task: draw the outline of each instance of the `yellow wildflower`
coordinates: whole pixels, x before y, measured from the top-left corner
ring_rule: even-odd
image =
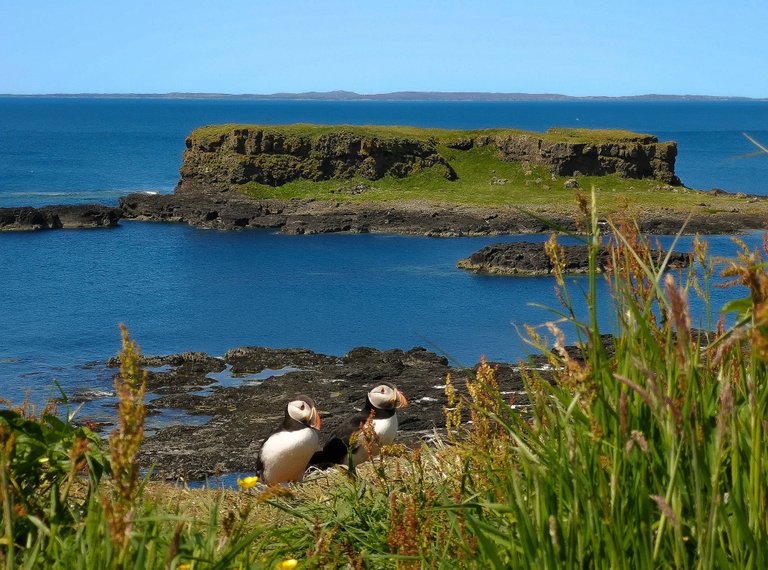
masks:
[[[192,566],[192,564],[190,563],[184,563],[177,566],[176,565],[176,570],[191,570]]]
[[[279,563],[276,567],[280,570],[290,570],[296,568],[299,562],[295,559],[286,559]]]
[[[242,489],[248,489],[254,487],[258,483],[259,479],[257,476],[249,476],[251,477],[246,477],[242,479],[238,479],[237,482],[238,486]]]

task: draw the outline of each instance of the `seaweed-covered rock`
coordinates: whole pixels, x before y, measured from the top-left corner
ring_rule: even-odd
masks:
[[[248,228],[273,228],[287,234],[312,234],[338,232],[359,233],[394,233],[446,237],[549,232],[553,225],[569,231],[577,231],[576,214],[556,208],[548,211],[537,210],[537,218],[514,208],[443,204],[401,201],[385,202],[348,202],[305,199],[251,199],[236,193],[202,193],[158,194],[134,193],[119,199],[123,218],[131,220],[186,223],[194,226],[223,230],[236,230]],[[642,232],[657,234],[676,234],[684,225],[687,233],[716,234],[734,233],[747,228],[765,228],[765,216],[759,212],[723,211],[714,215],[704,211],[698,212],[686,223],[686,215],[673,208],[661,208],[638,213],[637,221]]]
[[[340,232],[357,233],[397,233],[449,237],[453,236],[543,232],[548,229],[547,224],[516,210],[446,204],[381,202],[346,202],[303,200],[251,199],[235,193],[214,194],[202,193],[189,193],[158,195],[135,193],[119,199],[124,218],[143,221],[179,222],[201,227],[226,230],[250,228],[279,228],[282,233],[294,235]],[[548,219],[564,228],[576,229],[574,222],[566,217],[553,215]]]

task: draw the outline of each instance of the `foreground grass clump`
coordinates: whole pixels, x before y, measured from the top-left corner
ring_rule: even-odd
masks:
[[[488,450],[475,444],[472,457],[477,466],[464,474],[485,481],[471,486],[460,504],[485,560],[495,566],[648,568],[667,567],[764,568],[768,554],[768,523],[765,507],[768,472],[765,413],[768,399],[766,304],[768,300],[768,275],[759,253],[746,251],[725,269],[733,284],[747,286],[748,296],[726,307],[736,312],[736,326],[726,332],[721,319],[716,331],[708,334],[692,329],[688,293],[707,298],[713,267],[702,242],[695,245],[698,268],[676,278],[665,272],[663,260],[654,260],[648,247],[629,226],[624,226],[613,245],[612,291],[616,308],[616,335],[611,352],[601,338],[594,309],[598,303],[595,274],[591,274],[587,302],[593,312],[589,323],[576,323],[564,281],[558,277],[563,320],[574,325],[585,346],[580,359],[565,351],[563,332],[554,324],[549,325],[554,348],[535,330],[530,331],[533,342],[545,350],[557,371],[555,387],[531,374],[528,389],[532,407],[529,419],[481,407],[477,410],[491,426],[502,429],[498,442],[510,442]],[[592,248],[598,244],[597,226],[592,223]],[[550,245],[554,257],[558,257],[556,245]]]
[[[286,489],[198,490],[138,480],[131,468],[137,443],[141,438],[141,374],[135,366],[137,349],[124,337],[120,429],[110,440],[110,460],[105,462],[92,435],[62,421],[61,454],[61,468],[34,470],[24,459],[32,427],[52,420],[25,418],[5,412],[1,417],[0,489],[3,493],[2,560],[5,567],[98,568],[562,568],[768,568],[768,444],[766,438],[768,398],[768,273],[761,253],[747,250],[725,266],[726,285],[745,287],[745,295],[724,308],[734,316],[730,329],[715,314],[713,331],[694,329],[687,296],[707,298],[715,280],[715,266],[702,241],[695,244],[696,265],[672,275],[628,222],[612,229],[613,270],[599,277],[594,270],[599,235],[593,203],[581,203],[588,219],[592,267],[585,299],[592,312],[587,322],[577,322],[571,294],[558,274],[559,320],[529,331],[530,341],[549,357],[552,371],[527,371],[527,401],[509,402],[491,367],[484,364],[475,374],[447,380],[446,434],[438,443],[411,450],[396,447],[357,469],[356,479],[337,471],[310,474],[306,483]],[[595,307],[609,302],[615,305],[614,338],[601,337]],[[36,499],[22,480],[48,481],[56,492]],[[610,280],[612,298],[598,298],[597,279]],[[564,349],[575,340],[583,345],[579,354]],[[560,258],[554,239],[548,246],[552,259]],[[565,330],[574,330],[578,338],[565,340]],[[34,510],[17,507],[34,501]]]

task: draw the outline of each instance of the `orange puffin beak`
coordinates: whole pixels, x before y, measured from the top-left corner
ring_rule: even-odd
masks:
[[[407,399],[403,393],[398,390],[396,400],[395,407],[398,408],[407,407],[408,403]]]
[[[313,408],[310,417],[310,427],[311,427],[317,430],[320,430],[322,423],[320,415],[316,408]]]

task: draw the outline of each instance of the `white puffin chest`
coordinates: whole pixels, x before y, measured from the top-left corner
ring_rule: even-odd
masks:
[[[383,419],[374,418],[373,422],[374,426],[374,430],[378,437],[381,444],[384,445],[391,445],[396,437],[398,429],[398,421],[397,414],[393,414],[391,417]]]
[[[396,437],[398,429],[398,423],[397,414],[393,414],[391,417],[382,419],[374,418],[373,425],[374,431],[378,437],[379,445],[373,444],[372,450],[374,454],[378,453],[380,445],[391,445]],[[370,458],[364,445],[358,445],[353,454],[353,460],[355,465],[365,462]]]
[[[266,484],[271,485],[291,481],[301,481],[309,461],[313,454],[317,449],[319,440],[317,432],[310,428],[291,431],[279,431],[268,438],[263,445],[260,454],[263,467],[263,480]]]

